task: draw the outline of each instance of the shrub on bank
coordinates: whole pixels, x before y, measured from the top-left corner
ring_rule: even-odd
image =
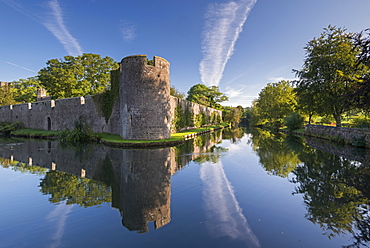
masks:
[[[287,127],[288,130],[291,131],[295,130],[300,129],[303,127],[304,121],[304,117],[302,116],[298,113],[293,113],[293,114],[289,116],[284,119],[284,122]]]
[[[10,133],[16,130],[20,129],[24,127],[24,124],[21,122],[13,122],[15,123],[7,122],[0,122],[0,134],[9,135],[10,135]]]
[[[74,125],[75,128],[72,130],[66,129],[60,132],[60,141],[64,143],[73,143],[84,142],[88,142],[94,139],[95,137],[92,132],[91,127],[82,119],[84,118],[79,117],[79,118],[75,120]]]

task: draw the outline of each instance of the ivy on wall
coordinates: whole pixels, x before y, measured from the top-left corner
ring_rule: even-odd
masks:
[[[179,131],[184,128],[187,127],[200,127],[209,124],[216,124],[221,123],[221,117],[219,113],[214,112],[209,116],[202,112],[197,115],[196,115],[192,112],[190,108],[187,107],[184,112],[181,104],[180,104],[175,108],[174,117],[172,120],[172,126],[174,130],[175,131]]]
[[[181,128],[185,127],[185,122],[186,124],[185,118],[184,111],[183,113],[182,105],[178,105],[175,109],[173,121],[173,123],[172,123],[175,129],[175,131],[180,131],[181,129]]]
[[[221,123],[221,117],[218,113],[214,112],[211,114],[211,118],[210,122],[213,124],[217,124]]]
[[[197,115],[196,114],[195,121],[195,125],[196,127],[200,127],[207,124],[207,117],[203,112],[201,113]]]
[[[179,131],[183,128],[188,127],[193,127],[194,125],[194,115],[191,110],[187,107],[184,112],[182,105],[178,105],[175,110],[174,117],[172,123],[173,128],[174,126],[175,131]]]
[[[185,122],[185,126],[190,127],[194,126],[194,115],[190,109],[188,108],[187,107],[184,113]]]
[[[116,70],[112,70],[111,73],[111,87],[104,92],[100,94],[94,95],[93,98],[95,105],[98,106],[99,113],[100,112],[105,118],[107,124],[112,113],[112,111],[114,104],[118,98],[119,96],[119,91],[120,73],[119,69]]]

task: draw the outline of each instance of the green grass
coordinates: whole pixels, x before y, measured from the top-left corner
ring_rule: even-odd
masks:
[[[102,140],[107,142],[120,143],[144,144],[145,143],[157,143],[174,142],[184,140],[184,136],[201,132],[209,130],[211,131],[217,128],[221,128],[226,126],[229,124],[224,123],[215,125],[188,130],[172,134],[171,133],[171,138],[167,139],[155,140],[131,140],[123,139],[118,135],[111,134],[105,133],[94,133],[94,135],[98,137]],[[58,137],[61,132],[59,131],[51,131],[32,129],[21,129],[12,132],[12,135],[20,136],[35,137],[39,136],[44,137]]]
[[[118,135],[111,134],[105,133],[100,133],[94,134],[103,140],[104,141],[118,143],[157,143],[168,142],[179,141],[184,139],[184,136],[201,132],[209,130],[211,131],[215,129],[216,128],[221,128],[226,126],[229,124],[224,123],[223,124],[215,125],[193,129],[188,130],[172,134],[171,133],[171,138],[167,139],[155,140],[131,140],[123,139]]]
[[[49,131],[45,130],[31,129],[18,129],[20,130],[13,131],[12,134],[13,135],[30,136],[28,137],[40,136],[51,137],[55,137],[59,136],[60,132],[58,131]]]

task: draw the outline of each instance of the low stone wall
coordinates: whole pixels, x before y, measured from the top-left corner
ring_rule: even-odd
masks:
[[[354,128],[336,127],[316,125],[307,125],[305,128],[305,134],[308,136],[316,137],[335,141],[355,146],[370,147],[370,129],[358,129]]]

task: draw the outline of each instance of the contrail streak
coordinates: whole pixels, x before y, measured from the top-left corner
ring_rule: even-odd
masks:
[[[242,0],[240,1],[232,1],[228,3],[218,3],[210,4],[206,16],[205,27],[203,33],[202,48],[203,58],[200,63],[199,68],[201,80],[207,86],[215,85],[217,86],[221,81],[226,64],[232,55],[234,51],[235,44],[238,39],[244,24],[250,12],[257,0]]]
[[[5,63],[6,63],[13,66],[24,69],[25,70],[26,70],[37,73],[38,72],[33,70],[19,65],[6,61]]]
[[[82,54],[82,50],[79,44],[75,38],[71,35],[64,23],[63,17],[62,10],[60,7],[59,2],[56,0],[52,0],[48,2],[48,7],[50,8],[51,12],[51,18],[46,22],[42,24],[58,39],[58,40],[64,47],[68,53],[69,54],[73,56],[76,56]]]
[[[57,39],[63,46],[69,55],[76,56],[82,54],[82,50],[79,44],[75,38],[71,35],[64,23],[63,17],[63,13],[58,0],[50,0],[47,4],[48,9],[50,16],[47,21],[37,13],[39,11],[34,11],[15,1],[11,0],[0,0],[2,2],[31,19],[40,23],[48,29]]]

